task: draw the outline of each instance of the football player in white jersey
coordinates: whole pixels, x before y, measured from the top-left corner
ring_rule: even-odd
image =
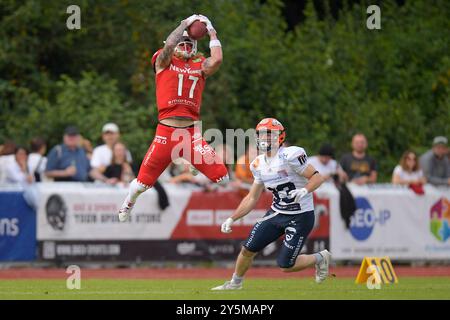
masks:
[[[323,179],[319,172],[312,166],[308,164],[306,152],[303,148],[294,146],[288,147],[282,147],[286,134],[284,128],[280,122],[273,118],[265,118],[259,122],[256,128],[256,143],[261,154],[256,157],[249,166],[254,176],[254,182],[249,193],[242,201],[231,217],[222,224],[221,229],[223,233],[230,233],[234,222],[248,214],[255,206],[265,187],[273,193],[273,201],[271,207],[264,217],[255,224],[237,259],[234,273],[231,280],[220,286],[211,289],[214,290],[226,290],[241,289],[244,275],[250,267],[255,256],[261,250],[284,234],[284,240],[277,259],[278,265],[283,272],[296,272],[315,265],[316,270],[315,279],[317,283],[321,283],[328,277],[331,254],[326,250],[310,255],[299,254],[306,240],[314,225],[314,208],[312,192],[323,183]]]

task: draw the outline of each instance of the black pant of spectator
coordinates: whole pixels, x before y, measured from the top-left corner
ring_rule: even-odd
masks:
[[[163,210],[167,208],[170,205],[167,194],[164,188],[159,182],[160,181],[156,181],[153,186],[156,191],[157,191],[158,197],[158,204],[161,210]]]

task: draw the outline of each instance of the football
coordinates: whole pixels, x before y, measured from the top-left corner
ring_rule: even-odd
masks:
[[[195,40],[198,40],[204,37],[207,33],[207,31],[206,24],[197,20],[195,20],[187,29],[189,37]]]

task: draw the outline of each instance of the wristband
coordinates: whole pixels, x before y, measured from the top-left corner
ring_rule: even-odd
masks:
[[[209,42],[209,46],[210,48],[215,47],[221,47],[221,44],[219,40],[217,39],[213,39],[215,40],[212,40]]]

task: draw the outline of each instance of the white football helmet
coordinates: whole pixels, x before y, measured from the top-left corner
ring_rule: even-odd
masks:
[[[186,30],[185,32],[184,30],[183,35],[181,41],[178,43],[174,51],[178,55],[186,59],[188,59],[196,55],[197,51],[197,40],[190,38]]]

